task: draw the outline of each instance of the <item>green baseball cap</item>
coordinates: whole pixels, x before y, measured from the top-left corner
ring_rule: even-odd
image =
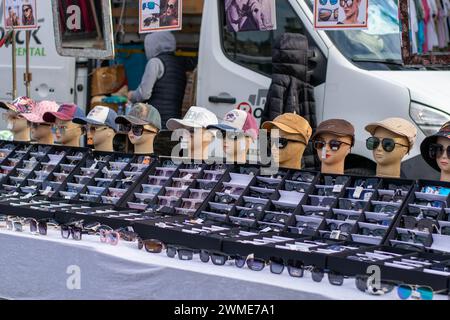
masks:
[[[115,122],[118,124],[128,124],[130,123],[134,125],[151,125],[159,130],[162,128],[161,123],[161,117],[159,111],[154,107],[148,104],[142,103],[136,103],[132,108],[128,115],[124,116],[120,116],[116,118]]]

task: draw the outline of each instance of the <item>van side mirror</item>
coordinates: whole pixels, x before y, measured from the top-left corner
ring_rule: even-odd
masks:
[[[51,0],[52,4],[53,21],[55,36],[55,41],[57,52],[62,56],[79,57],[93,59],[110,59],[114,58],[114,42],[112,21],[111,0],[79,0],[75,2],[56,0]]]

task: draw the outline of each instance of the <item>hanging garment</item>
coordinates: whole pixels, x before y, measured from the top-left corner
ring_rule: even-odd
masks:
[[[411,53],[413,54],[417,54],[418,52],[418,45],[417,40],[418,26],[417,13],[415,4],[414,0],[409,0],[410,14],[409,20],[410,24],[410,29],[411,49]]]
[[[450,0],[442,0],[443,9],[443,13],[445,16],[444,20],[446,24],[445,31],[445,35],[447,46],[450,46]]]
[[[417,50],[419,54],[422,54],[425,40],[425,31],[424,16],[424,12],[423,5],[421,0],[413,0],[415,5],[417,17],[418,26],[417,39],[418,44],[417,45]]]
[[[446,21],[447,17],[445,13],[444,12],[443,4],[442,4],[441,0],[437,0],[436,2],[438,14],[437,15],[437,23],[436,21],[437,27],[437,32],[438,36],[439,48],[444,48],[447,46],[446,35]]]
[[[436,26],[435,21],[437,17],[437,9],[436,5],[435,0],[426,0],[429,10],[429,15],[430,13],[429,19],[427,25],[427,35],[428,51],[433,51],[433,48],[439,46],[438,38],[436,30]]]

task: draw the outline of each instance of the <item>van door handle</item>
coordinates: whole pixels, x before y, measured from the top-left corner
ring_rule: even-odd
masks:
[[[210,96],[209,98],[209,102],[214,103],[234,104],[237,102],[236,98],[229,95],[220,95],[218,96]]]

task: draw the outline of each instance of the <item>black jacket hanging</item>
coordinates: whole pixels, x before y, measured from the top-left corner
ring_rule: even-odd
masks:
[[[305,118],[310,124],[313,129],[317,126],[316,119],[315,110],[314,87],[309,84],[310,80],[310,75],[308,68],[308,62],[311,55],[306,36],[300,34],[286,33],[280,36],[276,41],[274,46],[272,55],[273,69],[272,82],[268,94],[264,111],[262,117],[262,123],[266,121],[271,121],[281,114],[288,113],[295,113]]]

